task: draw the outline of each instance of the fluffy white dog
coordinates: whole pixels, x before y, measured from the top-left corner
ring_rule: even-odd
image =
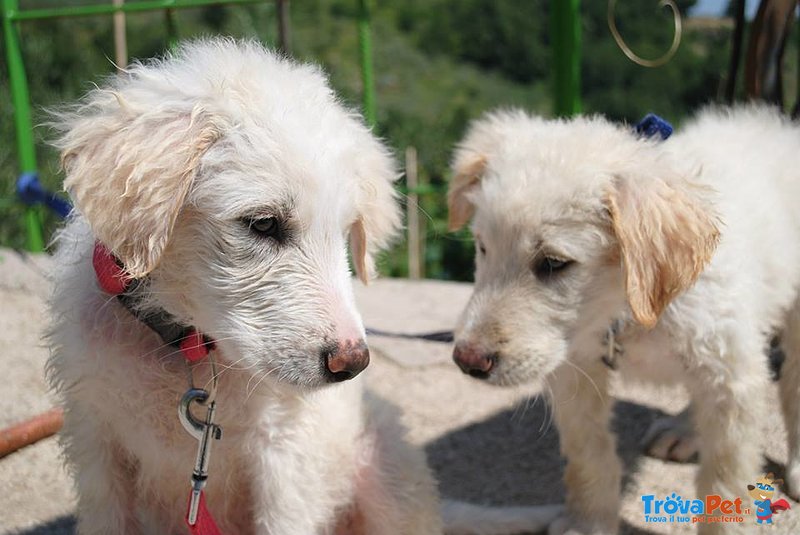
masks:
[[[399,224],[392,186],[396,173],[388,153],[358,117],[341,107],[318,69],[285,61],[256,45],[213,40],[186,46],[165,60],[137,66],[90,93],[78,107],[59,116],[66,185],[78,210],[58,239],[49,375],[66,408],[63,439],[78,489],[78,529],[83,534],[181,533],[198,442],[180,426],[175,405],[188,386],[185,358],[100,287],[92,265],[95,240],[113,252],[138,285],[134,306],[140,315],[169,313],[172,323],[193,326],[214,340],[221,375],[216,395],[216,420],[225,436],[214,444],[205,496],[220,530],[229,534],[436,533],[441,531],[435,486],[421,453],[407,446],[398,425],[384,413],[363,405],[360,379],[328,385],[357,375],[368,362],[362,324],[355,308],[346,253],[348,237],[360,278],[367,278],[370,252],[384,244]],[[208,360],[193,366],[195,385],[210,388]]]
[[[347,257],[348,240],[358,277],[368,279],[372,253],[387,242],[400,223],[392,184],[397,175],[388,152],[357,116],[339,104],[319,69],[282,59],[254,43],[213,40],[186,45],[166,59],[138,65],[89,94],[75,109],[56,114],[67,187],[77,208],[58,240],[49,376],[66,409],[62,440],[78,491],[78,531],[83,534],[182,534],[198,441],[181,426],[175,407],[191,384],[207,391],[188,400],[183,419],[215,445],[207,469],[199,463],[194,479],[199,489],[206,480],[199,522],[208,522],[204,506],[223,533],[289,535],[423,535],[443,532],[436,487],[422,453],[407,444],[394,409],[363,395],[360,375],[369,360],[362,324],[354,303]],[[553,509],[487,509],[454,503],[446,511],[450,529],[460,533],[504,533],[539,526],[553,516]],[[198,417],[213,406],[214,421],[225,432],[221,441],[213,440],[217,430]],[[220,372],[214,388],[212,358]]]
[[[772,333],[782,329],[786,357],[780,387],[789,440],[789,460],[785,478],[794,497],[800,493],[800,250],[800,128],[768,108],[748,107],[731,110],[708,110],[666,142],[639,138],[627,128],[596,117],[551,122],[516,111],[495,112],[474,123],[457,151],[449,197],[451,228],[459,228],[472,218],[476,250],[475,291],[458,324],[454,359],[465,372],[499,385],[541,380],[551,388],[563,454],[566,458],[567,513],[551,526],[552,532],[611,533],[617,531],[621,470],[609,424],[612,402],[607,391],[613,367],[622,374],[653,381],[683,381],[691,394],[700,441],[699,496],[717,494],[732,499],[745,493],[747,482],[761,475],[761,430],[769,378],[765,351]],[[711,524],[702,526],[706,531],[748,529],[743,526]]]

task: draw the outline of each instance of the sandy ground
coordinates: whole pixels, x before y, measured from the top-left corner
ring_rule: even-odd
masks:
[[[531,391],[493,389],[461,374],[450,361],[449,344],[371,337],[373,359],[368,372],[372,389],[401,406],[413,442],[426,450],[445,496],[492,504],[544,504],[564,501],[561,479],[563,464],[558,452],[558,437],[550,421],[546,404]],[[51,405],[43,379],[43,367],[47,353],[40,340],[45,317],[47,256],[25,257],[13,251],[0,249],[0,369],[4,377],[0,411],[0,428],[48,409]],[[693,480],[697,465],[661,462],[642,456],[639,442],[649,424],[660,415],[679,412],[687,401],[681,391],[648,388],[618,387],[614,426],[619,434],[619,450],[625,464],[623,530],[630,533],[670,533],[693,532],[693,527],[680,524],[646,524],[643,517],[641,494],[654,494],[661,497],[674,493],[694,499]],[[0,460],[0,534],[59,535],[74,533],[74,495],[60,460],[57,442],[50,438]],[[357,298],[367,326],[406,333],[450,328],[469,295],[470,285],[427,281],[382,280],[366,288],[357,284]],[[779,472],[786,457],[784,430],[777,411],[766,417],[765,428],[769,445],[765,453],[765,469]],[[792,501],[793,509],[778,516],[770,534],[800,534],[800,507]],[[773,387],[772,402],[777,407],[777,398]]]

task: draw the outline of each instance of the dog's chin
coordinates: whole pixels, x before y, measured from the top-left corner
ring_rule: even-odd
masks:
[[[258,395],[280,392],[287,394],[311,392],[325,388],[336,383],[324,367],[310,363],[303,365],[304,357],[298,354],[295,358],[289,358],[291,365],[281,362],[270,361],[266,359],[253,361],[248,364],[241,359],[238,365],[228,364],[231,370],[239,369],[239,373],[246,379],[248,392]],[[227,372],[222,374],[221,381],[226,381]],[[223,368],[227,364],[223,362]]]
[[[493,386],[504,387],[534,386],[538,389],[544,382],[545,377],[557,367],[557,361],[554,365],[555,359],[545,364],[537,364],[535,360],[531,358],[524,359],[505,359],[499,360],[494,368],[488,372],[485,376],[480,378],[488,384]]]
[[[278,392],[283,392],[284,394],[301,393],[309,393],[326,388],[334,383],[323,373],[301,373],[293,372],[282,374],[277,370],[270,372],[256,373],[250,381],[251,385],[247,389],[256,394],[260,393],[264,394]]]
[[[303,393],[316,391],[340,384],[349,383],[354,376],[343,379],[341,375],[333,374],[322,366],[316,368],[312,366],[304,367],[291,367],[287,366],[269,367],[265,366],[255,373],[251,382],[256,385],[249,387],[255,391],[273,391],[278,390],[299,392]]]
[[[480,378],[487,384],[499,387],[513,387],[535,383],[541,379],[541,375],[533,373],[529,374],[521,375],[517,373],[508,371],[501,368],[488,373],[485,377]]]

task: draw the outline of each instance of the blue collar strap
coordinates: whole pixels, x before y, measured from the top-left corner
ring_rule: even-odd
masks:
[[[671,124],[662,118],[654,114],[649,113],[640,121],[634,126],[636,133],[645,138],[652,138],[658,135],[662,141],[668,139],[673,132],[673,128]]]

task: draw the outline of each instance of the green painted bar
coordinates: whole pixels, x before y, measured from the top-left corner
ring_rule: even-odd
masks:
[[[373,127],[377,124],[377,119],[375,87],[373,68],[373,62],[371,46],[370,19],[369,0],[358,0],[358,18],[357,22],[360,58],[362,75],[363,93],[362,97],[363,101],[363,110],[365,118],[368,124]]]
[[[554,78],[553,87],[554,113],[559,116],[570,116],[582,112],[580,89],[581,39],[580,0],[551,0],[551,41],[553,45],[553,70]]]
[[[30,108],[30,100],[17,25],[20,21],[26,21],[65,17],[76,17],[102,15],[111,15],[118,12],[131,13],[161,10],[167,10],[167,22],[170,41],[174,43],[178,37],[172,10],[174,9],[203,7],[213,5],[238,5],[264,3],[266,0],[151,0],[139,2],[134,4],[74,6],[55,8],[20,10],[18,0],[0,0],[0,4],[5,42],[12,102],[14,110],[18,155],[21,172],[36,172],[37,168],[33,130]],[[30,251],[40,251],[44,249],[40,210],[36,207],[26,208],[24,223],[27,235],[27,246]]]
[[[179,38],[179,34],[176,14],[174,9],[170,8],[165,10],[165,24],[168,43],[168,49],[173,50],[178,46]]]
[[[3,17],[3,26],[12,103],[14,111],[18,157],[20,172],[37,172],[37,167],[29,93],[17,25],[9,18]],[[36,208],[28,207],[25,213],[24,224],[26,229],[28,250],[35,252],[44,250],[44,244],[39,213]],[[18,0],[2,0],[3,13],[8,13],[18,7]]]
[[[264,0],[150,0],[130,4],[126,3],[120,6],[108,5],[94,5],[36,9],[20,11],[16,5],[11,9],[5,9],[5,16],[15,21],[45,19],[63,17],[75,17],[113,14],[119,12],[132,13],[168,9],[196,8],[212,5],[234,5],[264,3]]]

